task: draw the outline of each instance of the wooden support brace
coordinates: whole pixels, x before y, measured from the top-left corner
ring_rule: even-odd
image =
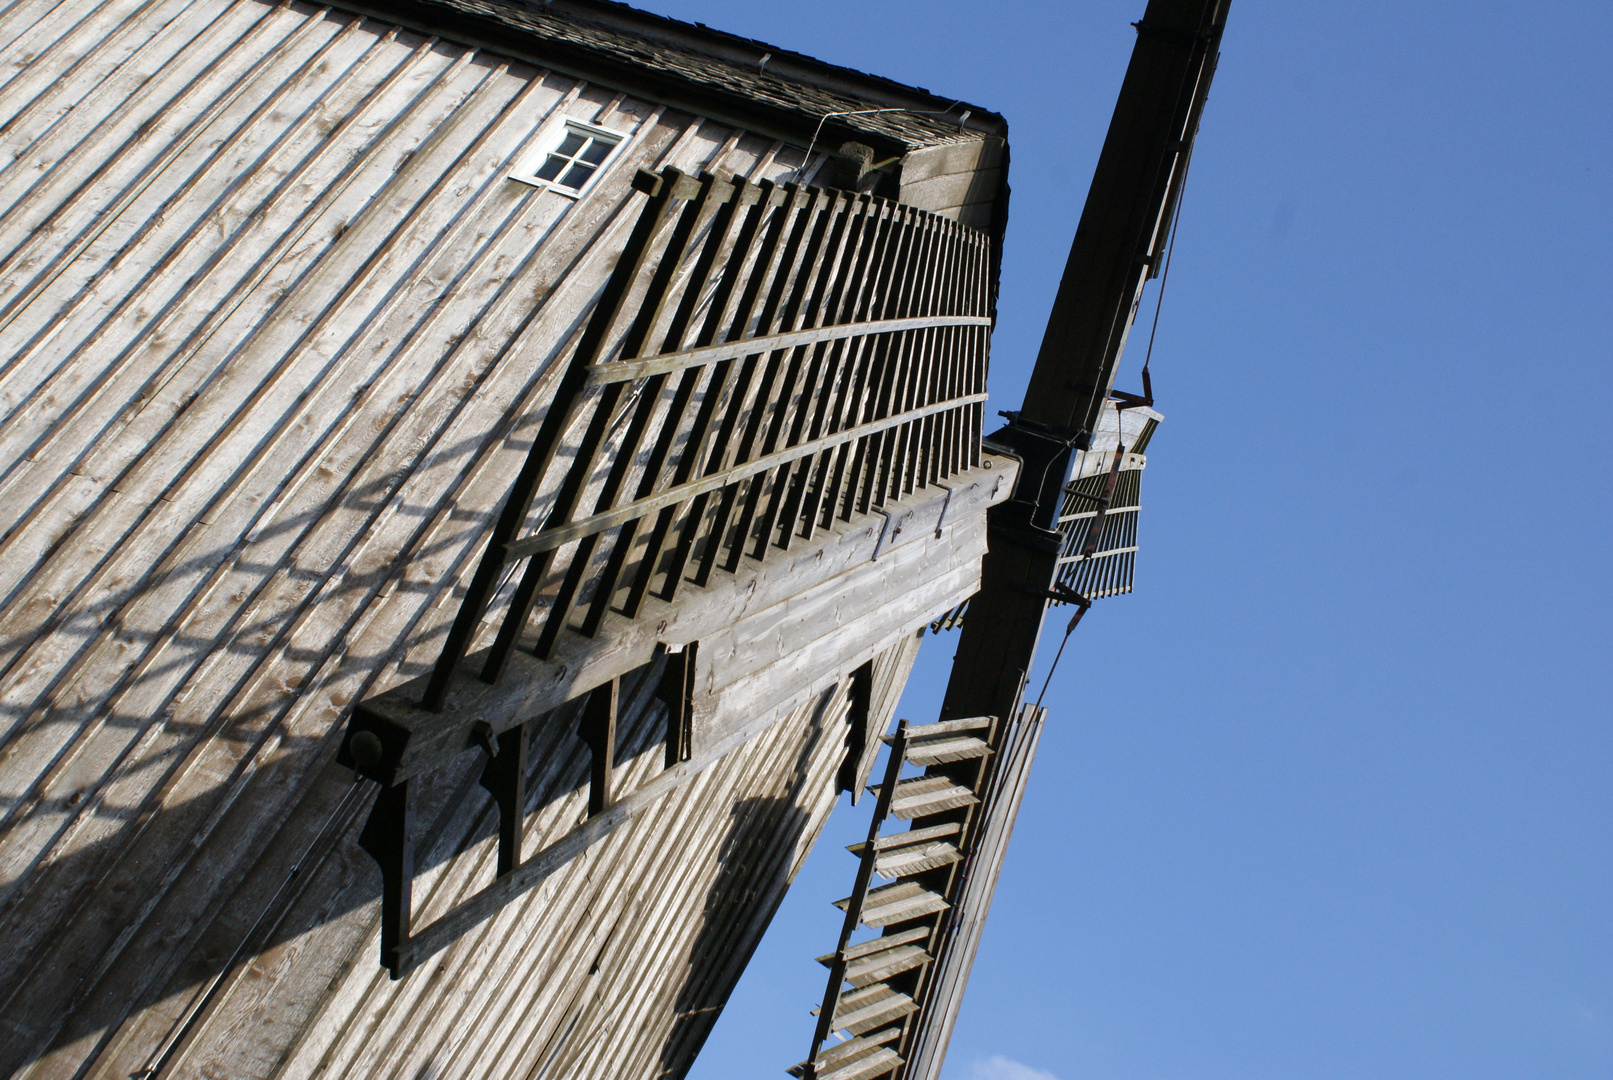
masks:
[[[400,949],[409,938],[414,851],[412,842],[413,814],[411,781],[406,779],[395,785],[382,788],[359,839],[359,845],[375,859],[381,870],[383,882],[381,946],[381,961],[394,979],[401,977]]]
[[[666,664],[655,694],[667,707],[667,725],[665,751],[665,766],[669,768],[691,759],[693,751],[693,699],[695,684],[695,672],[698,643],[693,641],[673,652],[670,646],[666,650]]]
[[[871,749],[877,751],[877,743],[870,747],[869,730],[871,708],[873,665],[871,661],[860,666],[852,673],[849,696],[850,704],[848,715],[850,726],[847,733],[846,752],[837,779],[838,789],[851,791],[854,806],[858,801],[860,796],[858,781],[863,758]]]
[[[528,725],[522,724],[489,738],[487,744],[490,756],[484,767],[480,783],[493,796],[499,815],[499,839],[497,873],[501,876],[514,870],[521,862],[527,770]]]
[[[611,777],[614,762],[619,690],[619,679],[613,679],[591,691],[584,709],[578,734],[589,746],[592,754],[589,802],[589,817],[600,814],[612,804]]]

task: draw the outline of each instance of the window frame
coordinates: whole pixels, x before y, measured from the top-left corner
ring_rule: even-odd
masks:
[[[545,126],[539,138],[534,141],[534,148],[520,160],[520,164],[508,174],[508,178],[530,186],[548,190],[565,197],[576,199],[586,194],[615,162],[631,139],[632,133],[609,128],[570,117],[563,117],[553,124]],[[611,142],[611,149],[600,161],[580,188],[572,188],[562,183],[559,176],[550,181],[539,177],[538,172],[571,132]]]

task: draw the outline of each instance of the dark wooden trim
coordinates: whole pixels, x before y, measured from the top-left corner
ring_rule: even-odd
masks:
[[[620,679],[612,679],[590,692],[579,723],[578,736],[589,745],[591,754],[588,814],[592,817],[602,813],[613,804],[612,775],[614,769],[620,689]]]
[[[846,755],[837,776],[838,790],[851,792],[854,805],[858,801],[856,788],[858,765],[868,747],[873,677],[873,662],[869,661],[852,672],[849,689],[850,707],[848,715],[849,726],[846,737]]]
[[[695,677],[698,642],[691,642],[676,651],[668,650],[665,655],[665,666],[655,694],[667,708],[665,764],[669,769],[691,759],[693,750],[693,733]]]

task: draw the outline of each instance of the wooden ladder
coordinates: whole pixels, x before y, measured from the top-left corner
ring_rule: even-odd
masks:
[[[867,841],[847,848],[860,858],[852,894],[835,903],[846,912],[836,951],[818,958],[830,970],[808,1058],[787,1071],[804,1080],[869,1080],[888,1075],[904,1062],[897,1052],[908,1017],[920,1008],[914,997],[926,966],[931,963],[952,887],[962,879],[954,872],[973,844],[976,809],[988,778],[997,718],[979,717],[915,726],[902,719],[895,733],[884,737],[890,751],[883,781],[867,789],[877,796]],[[880,835],[890,817],[912,822],[906,831]],[[881,931],[879,936],[854,944],[851,940],[859,925]],[[924,775],[903,778],[902,770],[909,765],[925,768]],[[874,887],[875,875],[892,883]],[[846,1038],[832,1043],[829,1036],[839,1032]]]

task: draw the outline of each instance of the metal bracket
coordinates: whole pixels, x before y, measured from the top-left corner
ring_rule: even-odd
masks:
[[[1020,475],[1011,498],[991,509],[993,528],[1007,531],[1027,546],[1048,551],[1059,551],[1062,538],[1056,527],[1074,451],[1090,444],[1090,433],[1077,433],[1028,420],[1016,412],[1002,412],[1010,424],[988,435],[989,440],[1022,459]]]
[[[897,524],[893,531],[894,518],[889,512],[877,507],[872,507],[872,512],[880,514],[885,520],[869,561],[877,560],[885,545],[887,539],[894,543],[895,537],[901,532],[901,526]]]
[[[1109,399],[1117,403],[1117,412],[1122,412],[1134,408],[1150,408],[1155,404],[1151,384],[1151,380],[1148,367],[1146,363],[1141,371],[1141,378],[1143,385],[1143,393],[1139,395],[1117,390],[1110,390]]]
[[[935,528],[934,537],[939,540],[942,536],[943,529],[953,493],[953,488],[946,485],[932,482],[932,486],[942,488],[946,493]]]
[[[1077,605],[1077,609],[1067,626],[1066,638],[1072,633],[1093,603],[1090,599],[1061,583],[1055,582],[1047,594],[1047,599],[1054,601],[1069,603]]]

